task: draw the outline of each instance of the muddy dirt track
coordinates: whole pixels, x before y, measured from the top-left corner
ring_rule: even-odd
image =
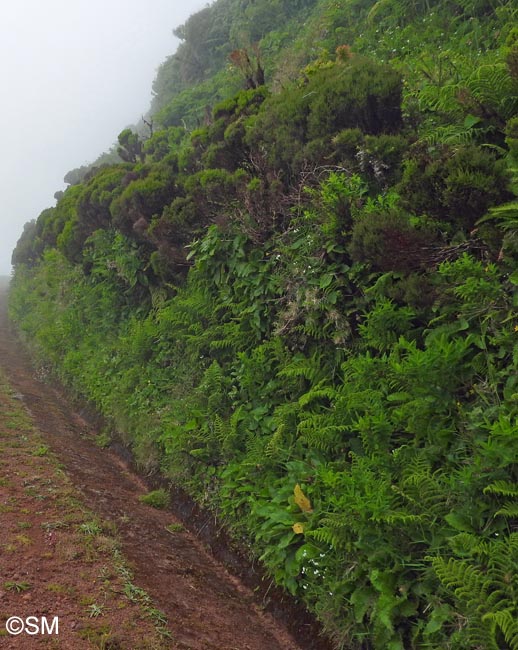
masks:
[[[58,457],[66,472],[80,492],[84,503],[102,519],[116,525],[122,551],[133,569],[136,584],[147,591],[157,607],[166,613],[173,641],[164,640],[164,648],[203,650],[294,650],[324,647],[318,640],[300,644],[294,640],[283,624],[264,611],[259,598],[211,557],[199,540],[186,530],[172,535],[165,527],[176,521],[172,513],[156,510],[139,502],[138,497],[146,491],[146,485],[114,452],[100,449],[94,442],[95,430],[71,406],[58,389],[38,380],[31,363],[14,333],[7,316],[7,291],[0,286],[0,365],[14,390],[25,405],[49,446]]]

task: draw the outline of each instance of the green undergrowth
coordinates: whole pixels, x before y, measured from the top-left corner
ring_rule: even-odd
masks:
[[[195,93],[231,72],[188,72],[178,59],[166,63],[171,74],[194,75],[188,90],[161,96],[163,127],[144,143],[127,131],[119,136],[122,163],[92,171],[26,229],[13,256],[16,268],[10,296],[10,312],[36,353],[77,393],[93,402],[127,440],[144,469],[158,469],[211,510],[264,565],[277,582],[316,613],[337,648],[365,650],[450,649],[512,650],[518,647],[517,411],[518,405],[518,247],[518,40],[513,3],[351,3],[291,3],[307,11],[305,23],[287,23],[285,37],[262,15],[261,47],[230,53],[249,87],[236,93],[232,85],[219,88],[221,100],[197,129],[174,121],[180,106],[191,120]],[[232,3],[219,1],[189,25],[209,30],[211,10],[226,17],[213,31],[233,24]],[[264,63],[268,84],[257,83]],[[275,3],[279,17],[290,3]]]

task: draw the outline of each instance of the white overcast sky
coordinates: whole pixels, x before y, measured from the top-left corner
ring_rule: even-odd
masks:
[[[70,170],[96,159],[99,154],[109,149],[122,129],[137,122],[150,106],[152,82],[158,66],[176,49],[178,42],[172,33],[173,28],[183,24],[189,15],[207,5],[207,0],[17,0],[0,4],[0,275],[9,274],[11,254],[25,222],[37,217],[42,210],[55,204],[53,193],[64,188],[63,177]]]

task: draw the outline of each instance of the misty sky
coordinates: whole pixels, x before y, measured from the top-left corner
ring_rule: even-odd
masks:
[[[11,254],[25,222],[37,217],[42,210],[55,204],[54,193],[64,188],[63,177],[70,170],[96,159],[99,154],[109,149],[122,129],[137,122],[150,106],[152,82],[157,68],[176,48],[178,42],[171,30],[183,23],[189,15],[207,4],[206,0],[18,0],[3,3],[0,12],[0,206],[0,275],[9,274]]]

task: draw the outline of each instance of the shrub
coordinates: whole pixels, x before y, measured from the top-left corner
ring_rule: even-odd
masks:
[[[508,189],[509,175],[505,161],[497,158],[491,151],[472,145],[463,145],[454,150],[444,145],[433,154],[423,148],[417,149],[412,157],[406,161],[402,180],[398,187],[405,206],[414,213],[432,216],[448,224],[451,231],[460,230],[471,230],[490,207],[509,200],[512,196]]]
[[[353,142],[357,134],[355,128],[372,135],[396,132],[400,127],[402,122],[400,105],[401,101],[401,77],[394,69],[363,57],[355,56],[350,62],[318,68],[303,86],[293,84],[265,101],[248,138],[249,143],[254,149],[265,148],[272,167],[283,169],[289,176],[303,167],[305,163],[321,163],[332,148],[331,141],[336,134],[348,129]],[[328,143],[327,149],[319,146],[312,150],[308,145],[314,141],[324,140]]]
[[[408,215],[394,208],[384,212],[369,212],[361,216],[354,225],[349,250],[354,261],[361,262],[368,262],[376,271],[413,271],[424,265],[427,259],[426,248],[433,240],[433,236],[430,231],[423,229],[418,229],[412,225]]]

